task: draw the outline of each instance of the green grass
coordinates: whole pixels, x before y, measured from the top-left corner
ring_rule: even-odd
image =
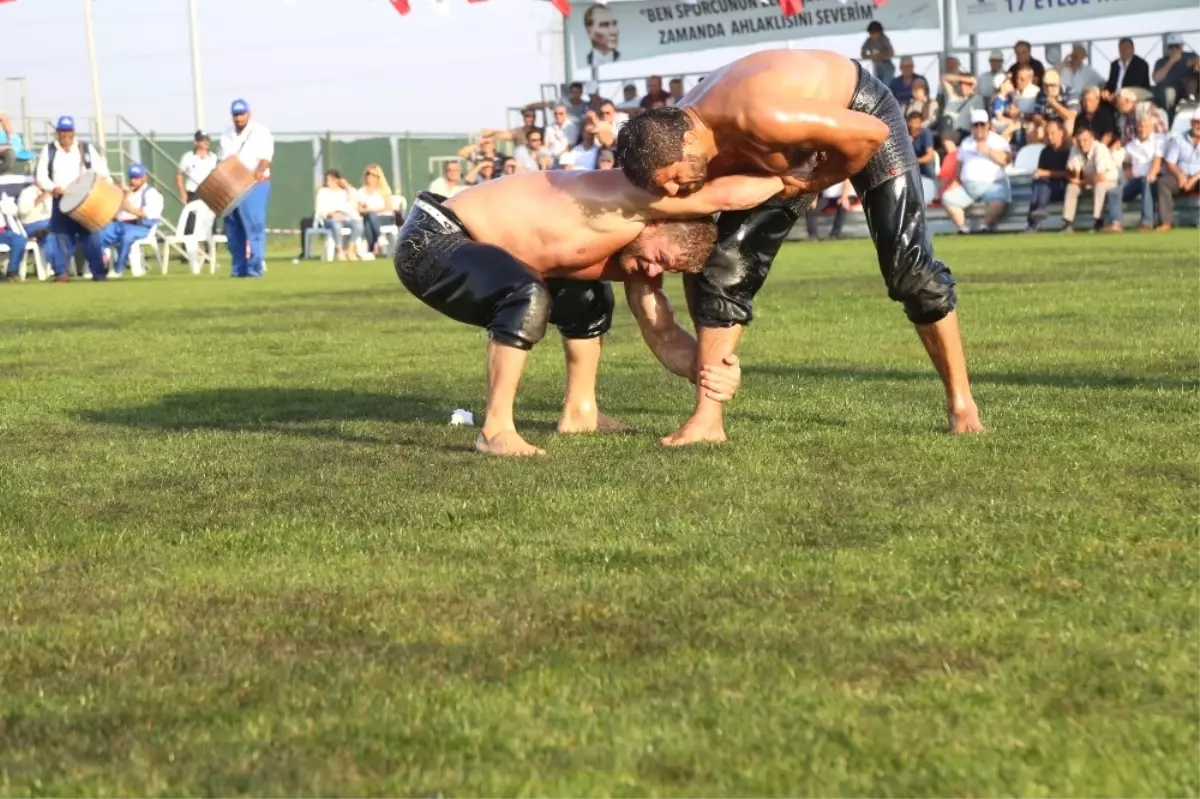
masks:
[[[0,794],[800,795],[1197,796],[1198,782],[1197,235],[1192,231],[1158,235],[939,239],[960,283],[962,320],[986,437],[945,437],[940,388],[898,306],[887,300],[868,244],[794,245],[782,253],[743,345],[744,389],[729,411],[729,445],[675,452],[654,446],[690,409],[690,388],[656,366],[623,309],[607,345],[600,404],[642,431],[634,436],[563,438],[552,435],[563,379],[556,336],[534,351],[523,387],[518,422],[548,458],[506,463],[469,453],[473,432],[446,424],[455,407],[481,411],[483,333],[438,316],[404,293],[387,263],[296,265],[277,259],[261,283],[181,275],[115,283],[0,286],[0,453]]]

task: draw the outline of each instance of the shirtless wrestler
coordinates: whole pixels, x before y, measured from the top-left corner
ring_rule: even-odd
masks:
[[[686,197],[665,197],[633,187],[618,170],[572,171],[515,174],[471,188],[448,200],[429,194],[420,194],[400,233],[394,264],[402,284],[427,305],[458,321],[489,329],[485,422],[475,448],[488,454],[515,455],[544,454],[517,434],[513,418],[515,395],[530,348],[542,338],[549,322],[556,323],[567,338],[594,338],[606,332],[611,322],[612,296],[604,280],[632,281],[640,285],[627,293],[644,335],[661,362],[699,384],[708,399],[712,370],[696,373],[695,343],[675,325],[658,291],[663,271],[698,271],[717,240],[711,213],[757,207],[784,188],[780,177],[727,176]]]
[[[768,173],[782,176],[787,188],[782,198],[745,212],[720,215],[718,243],[699,276],[687,276],[689,301],[698,330],[700,363],[716,363],[735,349],[744,326],[752,320],[752,299],[761,287],[783,241],[812,194],[849,177],[861,200],[890,298],[903,304],[945,388],[949,431],[956,433],[983,431],[970,387],[955,308],[954,280],[947,266],[936,259],[926,228],[920,176],[901,107],[884,84],[849,58],[827,51],[771,50],[744,57],[709,75],[674,107],[639,113],[625,123],[618,138],[617,156],[627,177],[637,186],[680,197],[703,186],[706,179],[730,173]],[[693,415],[662,444],[673,445],[725,440],[722,407],[699,394]]]

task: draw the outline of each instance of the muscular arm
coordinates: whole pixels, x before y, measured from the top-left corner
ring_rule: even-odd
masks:
[[[695,338],[676,322],[670,302],[662,290],[662,282],[660,278],[653,281],[628,281],[625,285],[627,303],[638,324],[643,340],[661,364],[669,371],[694,383],[695,377],[697,343]]]
[[[630,196],[627,206],[649,218],[695,218],[725,211],[747,210],[763,204],[781,192],[784,187],[783,180],[777,176],[732,175],[712,179],[699,190],[683,197],[662,197],[630,187]]]
[[[830,167],[835,166],[844,173],[819,188],[824,188],[861,171],[890,135],[888,125],[876,117],[820,101],[808,100],[799,103],[794,110],[769,112],[749,111],[738,121],[739,127],[756,140],[769,147],[794,147],[815,151],[827,151],[841,156],[830,160]],[[810,181],[815,183],[819,174],[828,171],[818,167]],[[804,191],[818,190],[816,185],[802,187]]]

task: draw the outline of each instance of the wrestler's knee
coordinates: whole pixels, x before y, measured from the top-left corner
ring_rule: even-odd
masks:
[[[539,280],[532,280],[514,287],[511,292],[497,302],[488,325],[489,338],[505,345],[528,350],[544,337],[549,320],[551,305],[550,295],[546,285]]]
[[[561,279],[546,280],[550,296],[551,304],[549,321],[557,327],[563,337],[570,339],[588,339],[605,335],[611,328],[614,309],[614,297],[611,285],[608,281],[585,281]]]
[[[899,261],[888,274],[888,292],[890,298],[903,304],[908,320],[917,325],[931,324],[941,320],[956,308],[955,281],[948,267],[932,257],[932,254],[916,247],[898,255]]]

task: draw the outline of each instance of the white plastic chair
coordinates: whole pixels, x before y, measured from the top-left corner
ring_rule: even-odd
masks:
[[[145,271],[142,249],[148,247],[159,262],[160,272],[165,270],[156,234],[158,227],[157,223],[152,226],[144,237],[134,242],[129,254],[129,266],[131,273],[134,277],[144,276]]]
[[[31,237],[29,237],[19,219],[12,215],[9,220],[13,226],[13,232],[20,236],[28,238],[25,248],[25,257],[22,263],[22,268],[19,276],[20,280],[26,280],[27,261],[31,255],[34,261],[35,271],[39,281],[46,281],[49,271],[39,244]],[[6,245],[0,243],[0,254],[9,252],[10,248]],[[0,259],[2,261],[8,259]]]
[[[922,175],[921,181],[923,197],[925,206],[928,207],[937,201],[937,183],[932,179]]]
[[[1028,144],[1017,151],[1013,164],[1006,171],[1010,176],[1023,175],[1032,175],[1037,168],[1039,158],[1045,144]]]
[[[161,253],[159,257],[161,273],[167,274],[169,266],[169,246],[174,245],[183,245],[193,274],[199,274],[202,270],[204,262],[208,262],[210,274],[215,274],[217,267],[217,243],[226,243],[227,239],[225,235],[214,235],[215,216],[204,202],[197,200],[185,205],[181,211],[175,235],[163,237],[161,241]],[[193,233],[184,234],[189,218],[193,219]],[[202,254],[200,244],[206,245],[207,252]]]
[[[314,217],[313,226],[305,232],[304,248],[305,258],[311,258],[313,251],[312,242],[315,237],[323,237],[323,248],[322,253],[324,261],[333,261],[337,248],[337,244],[330,232],[324,225],[324,219]],[[365,242],[360,238],[356,245],[356,250],[361,258],[365,253]],[[352,231],[347,227],[340,227],[338,236],[343,237],[349,236]]]

